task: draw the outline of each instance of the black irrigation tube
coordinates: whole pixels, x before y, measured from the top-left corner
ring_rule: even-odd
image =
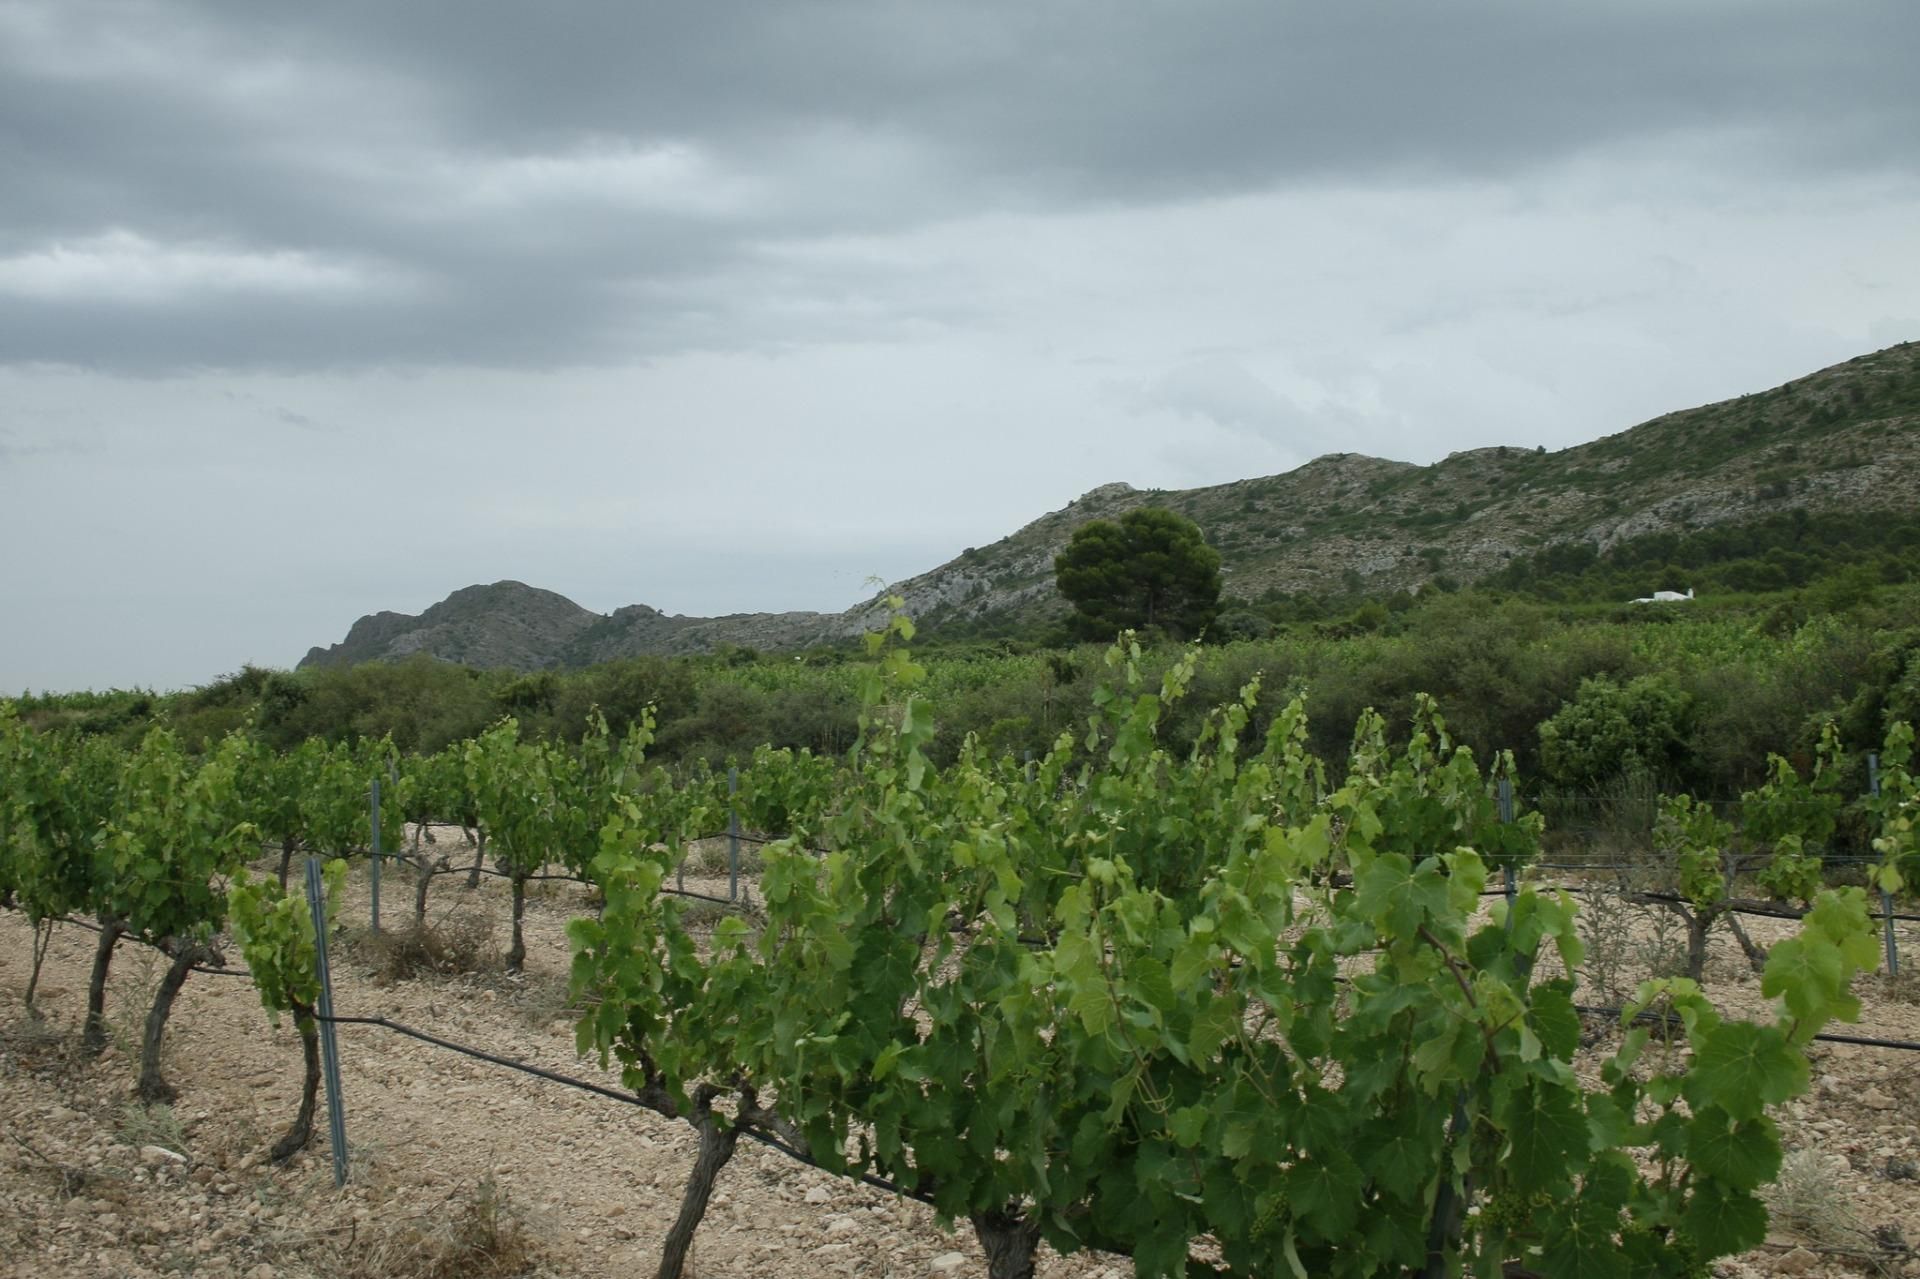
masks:
[[[1906,1051],[1920,1051],[1920,1042],[1848,1035],[1819,1033],[1812,1037],[1815,1041],[1846,1044]],[[1682,1019],[1675,1014],[1646,1010],[1634,1015],[1634,1021],[1668,1024],[1681,1024]],[[1574,1004],[1573,1008],[1578,1013],[1619,1018],[1625,1016],[1625,1009]]]
[[[1723,912],[1758,917],[1794,920],[1804,919],[1809,912],[1786,906],[1772,907],[1734,905],[1726,907]],[[1623,890],[1618,895],[1647,902],[1666,902],[1683,903],[1689,900],[1676,894],[1635,890]],[[1596,892],[1609,893],[1617,890],[1584,886],[1534,884],[1525,886],[1537,891],[1546,890],[1567,892],[1572,895],[1589,895]],[[1869,911],[1867,918],[1878,921],[1889,920],[1904,923],[1920,923],[1920,915],[1896,912],[1891,914]],[[1486,890],[1481,896],[1493,895],[1494,890]],[[1498,892],[1504,896],[1504,888]]]
[[[457,867],[449,866],[444,869],[436,866],[432,872],[432,876],[472,874],[477,870],[480,874],[497,878],[510,879],[514,878],[513,874],[488,867]],[[593,881],[571,874],[543,874],[524,876],[526,882],[565,881],[591,886]],[[383,859],[405,862],[414,861],[411,854],[382,853]]]
[[[735,839],[742,843],[750,843],[759,846],[764,846],[792,840],[794,836],[757,836],[744,833],[737,834],[723,830],[714,834],[692,837],[686,843],[697,843],[720,839]],[[829,855],[832,850],[805,845],[798,845],[799,850],[818,856]]]
[[[747,904],[741,899],[725,898],[689,890],[663,887],[657,890],[658,894],[665,896],[676,896],[725,905],[743,905]]]
[[[526,882],[567,882],[595,888],[600,887],[595,881],[579,876],[568,874],[539,874],[525,877]],[[681,896],[723,904],[738,904],[737,899],[723,898],[688,890],[663,887],[657,890],[661,895]],[[512,879],[513,875],[490,868],[482,867],[480,873],[497,878]],[[434,871],[435,876],[467,874],[471,872],[472,867]]]
[[[313,1019],[336,1025],[362,1025],[377,1026],[455,1053],[659,1114],[658,1110],[632,1094],[449,1040],[381,1016],[335,1016],[328,1019],[315,1014]],[[752,1126],[739,1129],[739,1134],[781,1152],[805,1165],[829,1172],[811,1156],[777,1137]],[[865,1184],[931,1206],[936,1202],[929,1193],[901,1186],[884,1178],[862,1173],[856,1176]]]
[[[1558,862],[1536,861],[1527,865],[1543,869],[1623,872],[1644,869],[1644,865],[1586,861],[1570,862]],[[1852,856],[1840,857],[1825,857],[1817,859],[1824,865],[1879,865],[1883,859]]]

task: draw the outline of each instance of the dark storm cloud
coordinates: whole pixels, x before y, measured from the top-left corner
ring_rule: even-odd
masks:
[[[549,366],[890,332],[906,320],[945,323],[967,304],[928,296],[910,269],[862,280],[792,263],[778,248],[983,214],[1191,200],[1317,181],[1447,181],[1500,176],[1603,147],[1702,134],[1723,136],[1729,162],[1815,176],[1826,169],[1913,172],[1920,121],[1909,56],[1920,43],[1920,8],[1902,0],[1840,8],[1792,3],[1443,4],[779,3],[484,5],[460,2],[214,5],[15,1],[0,18],[0,359],[152,373],[203,367],[294,369],[429,364]]]
[[[472,139],[540,146],[587,131],[719,138],[751,151],[816,124],[902,128],[974,174],[996,176],[1014,190],[1059,188],[1116,196],[1179,193],[1217,181],[1235,189],[1313,171],[1365,172],[1398,165],[1447,171],[1493,171],[1624,136],[1696,127],[1755,127],[1863,157],[1910,163],[1920,101],[1912,91],[1909,53],[1920,40],[1920,13],[1900,0],[1835,8],[1719,0],[1567,6],[1520,0],[1479,4],[1167,3],[894,3],[573,5],[558,13],[526,7],[375,3],[320,10],[326,25],[304,35],[440,87]]]

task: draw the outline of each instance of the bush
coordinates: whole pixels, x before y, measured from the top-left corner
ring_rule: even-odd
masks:
[[[1548,779],[1565,787],[1592,788],[1623,775],[1644,774],[1665,780],[1680,774],[1695,720],[1694,699],[1664,675],[1644,675],[1622,685],[1603,675],[1582,681],[1576,696],[1539,727],[1542,771]]]

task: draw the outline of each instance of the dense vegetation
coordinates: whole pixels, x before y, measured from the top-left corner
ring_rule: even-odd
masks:
[[[930,756],[940,723],[927,668],[877,635],[874,662],[855,665],[858,741],[842,760],[759,748],[729,802],[714,772],[647,767],[653,726],[644,711],[623,735],[591,716],[576,749],[524,736],[510,719],[431,758],[309,739],[282,756],[233,731],[194,763],[164,726],[117,758],[99,737],[30,731],[0,702],[0,900],[24,908],[40,936],[68,913],[93,913],[105,931],[158,946],[174,960],[155,997],[139,1090],[159,1097],[158,1038],[179,983],[233,931],[269,1012],[294,1014],[307,1062],[300,1115],[272,1152],[283,1159],[309,1139],[314,1103],[314,933],[297,903],[242,868],[278,844],[352,853],[363,785],[384,782],[390,808],[480,823],[519,908],[525,878],[555,865],[596,887],[596,911],[570,924],[580,1047],[617,1062],[635,1101],[699,1131],[700,1150],[658,1274],[677,1277],[717,1175],[742,1135],[759,1134],[843,1175],[881,1175],[976,1230],[996,1279],[1030,1279],[1037,1242],[1129,1255],[1140,1276],[1435,1273],[1683,1276],[1761,1241],[1768,1221],[1756,1191],[1780,1170],[1780,1135],[1767,1111],[1808,1087],[1807,1044],[1826,1021],[1857,1015],[1852,978],[1877,958],[1863,889],[1826,887],[1820,858],[1849,807],[1869,822],[1873,886],[1897,892],[1916,854],[1911,729],[1889,726],[1879,795],[1862,802],[1843,794],[1838,733],[1824,731],[1807,775],[1776,755],[1731,822],[1683,795],[1668,800],[1656,830],[1702,938],[1726,905],[1741,858],[1766,893],[1807,905],[1800,933],[1758,957],[1772,1010],[1751,1021],[1722,1018],[1692,975],[1644,982],[1627,1013],[1656,1012],[1660,1029],[1622,1024],[1595,1084],[1572,1069],[1584,1035],[1571,980],[1582,955],[1569,896],[1522,885],[1485,917],[1488,876],[1530,862],[1547,827],[1541,814],[1505,811],[1512,757],[1458,750],[1433,698],[1419,694],[1396,742],[1378,713],[1360,714],[1335,768],[1314,753],[1305,701],[1273,698],[1256,678],[1212,704],[1198,700],[1203,650],[1187,649],[1150,677],[1137,646],[1111,647],[1073,724],[1031,762],[971,740],[943,767]],[[764,849],[758,914],[728,913],[702,942],[667,886],[691,838],[711,829],[724,801],[790,836]],[[1553,741],[1618,734],[1604,707],[1560,724]]]
[[[1195,698],[1172,711],[1163,731],[1175,745],[1194,741],[1202,719],[1191,707],[1226,700],[1257,671],[1269,689],[1310,700],[1315,752],[1338,759],[1353,721],[1370,705],[1403,726],[1420,691],[1447,705],[1456,737],[1480,753],[1512,748],[1524,789],[1592,790],[1626,782],[1726,798],[1759,781],[1770,750],[1807,764],[1823,723],[1834,720],[1848,742],[1879,741],[1891,719],[1920,717],[1920,588],[1883,583],[1889,571],[1858,563],[1805,589],[1662,606],[1552,604],[1526,596],[1473,591],[1357,604],[1336,620],[1269,626],[1262,637],[1202,643],[1194,675]],[[478,735],[509,714],[529,736],[576,741],[596,706],[619,735],[652,706],[657,730],[650,757],[671,763],[743,757],[762,744],[841,754],[858,735],[857,653],[830,649],[772,656],[736,649],[703,658],[629,658],[573,672],[491,673],[423,659],[292,673],[249,668],[188,693],[115,692],[26,697],[18,703],[25,722],[133,745],[158,721],[196,751],[241,725],[281,752],[311,737],[338,743],[390,738],[401,752],[431,752]],[[924,650],[928,698],[940,709],[929,757],[950,763],[969,732],[993,749],[1044,754],[1060,730],[1078,726],[1100,669],[1098,645],[1043,647],[1032,639],[938,644]],[[1636,725],[1630,739],[1588,739],[1572,750],[1571,724],[1624,719]],[[1578,570],[1538,565],[1533,575],[1557,592],[1614,562],[1610,558]],[[1168,642],[1144,657],[1155,675],[1183,650]],[[1541,730],[1562,715],[1552,748]],[[1265,731],[1264,712],[1256,712],[1248,738]]]
[[[1517,559],[1492,578],[1490,585],[1553,601],[1619,600],[1637,597],[1656,589],[1695,589],[1698,594],[1761,593],[1811,587],[1813,592],[1803,605],[1822,611],[1844,610],[1866,599],[1881,585],[1911,581],[1920,566],[1920,517],[1880,513],[1794,511],[1682,533],[1651,533],[1624,540],[1602,552],[1589,542],[1566,542]]]

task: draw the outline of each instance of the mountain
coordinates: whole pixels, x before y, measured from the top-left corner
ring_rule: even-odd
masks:
[[[708,652],[725,643],[780,649],[803,647],[836,639],[845,633],[843,615],[810,613],[738,614],[715,618],[670,616],[642,604],[624,607],[609,615],[596,614],[556,593],[511,580],[462,588],[417,616],[385,611],[355,621],[342,643],[309,650],[299,667],[346,666],[374,660],[396,660],[418,653],[482,668],[525,670],[580,666],[641,653],[682,654]]]
[[[1669,414],[1600,440],[1554,452],[1515,446],[1468,449],[1427,467],[1345,453],[1324,456],[1288,473],[1189,490],[1140,490],[1123,483],[1103,485],[987,547],[975,548],[842,613],[739,614],[716,618],[670,616],[640,604],[599,616],[556,594],[512,582],[464,588],[415,617],[385,611],[359,620],[341,644],[308,652],[302,667],[395,658],[418,652],[475,665],[531,669],[575,666],[630,654],[704,652],[726,643],[779,651],[844,640],[873,625],[885,594],[901,594],[910,614],[927,626],[1033,624],[1067,611],[1053,586],[1052,560],[1080,524],[1151,504],[1195,519],[1222,555],[1227,594],[1250,600],[1272,592],[1414,591],[1439,576],[1467,584],[1548,546],[1584,543],[1602,552],[1630,538],[1744,523],[1784,512],[1912,512],[1920,508],[1920,344],[1907,343],[1808,375],[1769,391]]]
[[[505,580],[488,586],[475,585],[458,590],[417,616],[385,611],[361,618],[350,629],[344,641],[327,649],[312,648],[300,666],[351,665],[371,660],[392,660],[423,652],[442,659],[487,668],[535,669],[553,664],[553,655],[595,624],[599,616],[556,593]]]

